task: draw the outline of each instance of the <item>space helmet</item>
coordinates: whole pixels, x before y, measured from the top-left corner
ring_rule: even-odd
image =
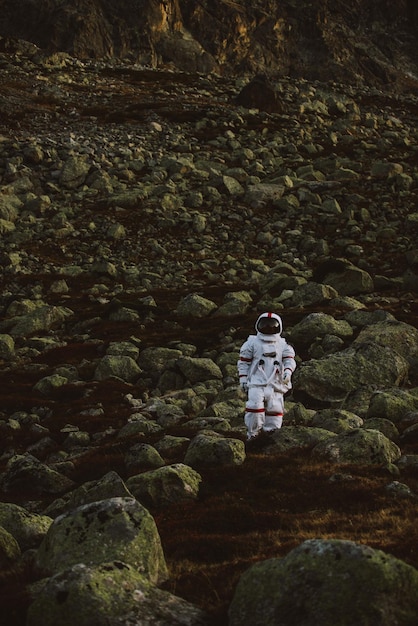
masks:
[[[282,331],[282,321],[279,315],[269,312],[265,312],[259,316],[256,322],[255,327],[256,331],[264,335],[280,335]]]

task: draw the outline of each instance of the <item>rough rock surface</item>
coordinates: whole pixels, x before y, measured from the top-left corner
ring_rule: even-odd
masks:
[[[111,561],[118,557],[123,561],[134,566],[138,572],[153,583],[164,581],[168,575],[160,540],[153,518],[146,509],[133,498],[112,498],[102,501],[97,501],[77,508],[56,518],[41,543],[36,558],[36,567],[45,574],[50,575],[80,562],[88,564],[98,564]]]
[[[27,40],[51,52],[67,52],[81,58],[123,57],[150,66],[170,65],[188,72],[274,73],[313,80],[333,80],[376,85],[389,84],[407,89],[416,88],[418,59],[416,51],[416,40],[418,29],[418,11],[414,0],[395,2],[366,0],[347,3],[343,0],[336,0],[331,4],[325,1],[260,0],[229,2],[222,0],[202,0],[198,3],[191,0],[123,0],[116,5],[110,0],[82,0],[70,4],[41,0],[34,5],[30,0],[0,0],[0,35]],[[245,104],[270,111],[281,111],[282,99],[266,82],[264,75],[245,94]]]
[[[271,626],[280,623],[290,626],[318,626],[332,626],[337,623],[347,625],[377,623],[393,626],[400,624],[411,626],[416,622],[417,608],[418,571],[380,551],[348,541],[315,539],[306,541],[292,551],[283,559],[272,559],[258,563],[244,573],[239,583],[229,611],[231,626]],[[355,598],[352,593],[353,582],[356,589]]]
[[[204,626],[210,623],[205,613],[181,599],[155,587],[131,565],[121,561],[114,561],[95,566],[87,566],[81,563],[62,571],[48,579],[36,595],[28,613],[28,626],[53,626],[57,624],[64,626],[95,624],[97,626],[120,626],[128,624],[138,624],[137,614],[141,615],[140,623],[161,626],[168,624],[175,626]]]

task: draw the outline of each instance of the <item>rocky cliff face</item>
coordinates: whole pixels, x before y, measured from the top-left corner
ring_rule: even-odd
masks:
[[[122,57],[155,67],[167,65],[186,71],[229,73],[266,73],[322,80],[331,80],[415,89],[418,73],[418,58],[416,42],[418,27],[418,8],[413,0],[395,2],[369,0],[353,2],[318,0],[312,2],[289,0],[278,2],[274,0],[200,0],[125,0],[115,3],[110,0],[78,0],[70,3],[53,0],[41,0],[35,3],[30,0],[0,0],[0,36],[27,40],[50,51],[65,51],[81,58]]]

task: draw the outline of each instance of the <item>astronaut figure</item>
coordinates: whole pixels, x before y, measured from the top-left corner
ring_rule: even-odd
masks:
[[[240,384],[241,389],[248,393],[244,419],[247,429],[247,440],[251,440],[259,434],[261,430],[268,432],[281,428],[284,414],[284,394],[292,388],[291,378],[296,366],[294,350],[281,335],[282,331],[282,320],[278,314],[267,312],[260,315],[255,325],[257,335],[250,335],[241,347],[239,359],[237,365]]]

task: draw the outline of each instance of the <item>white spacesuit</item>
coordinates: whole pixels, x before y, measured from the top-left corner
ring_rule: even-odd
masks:
[[[240,357],[237,364],[240,386],[248,395],[244,419],[247,429],[247,439],[251,439],[259,434],[261,430],[266,431],[271,431],[281,428],[284,410],[284,394],[292,388],[291,377],[296,367],[294,350],[281,335],[282,329],[282,319],[276,314],[267,312],[259,316],[255,325],[257,335],[250,335],[241,347],[240,352]]]

